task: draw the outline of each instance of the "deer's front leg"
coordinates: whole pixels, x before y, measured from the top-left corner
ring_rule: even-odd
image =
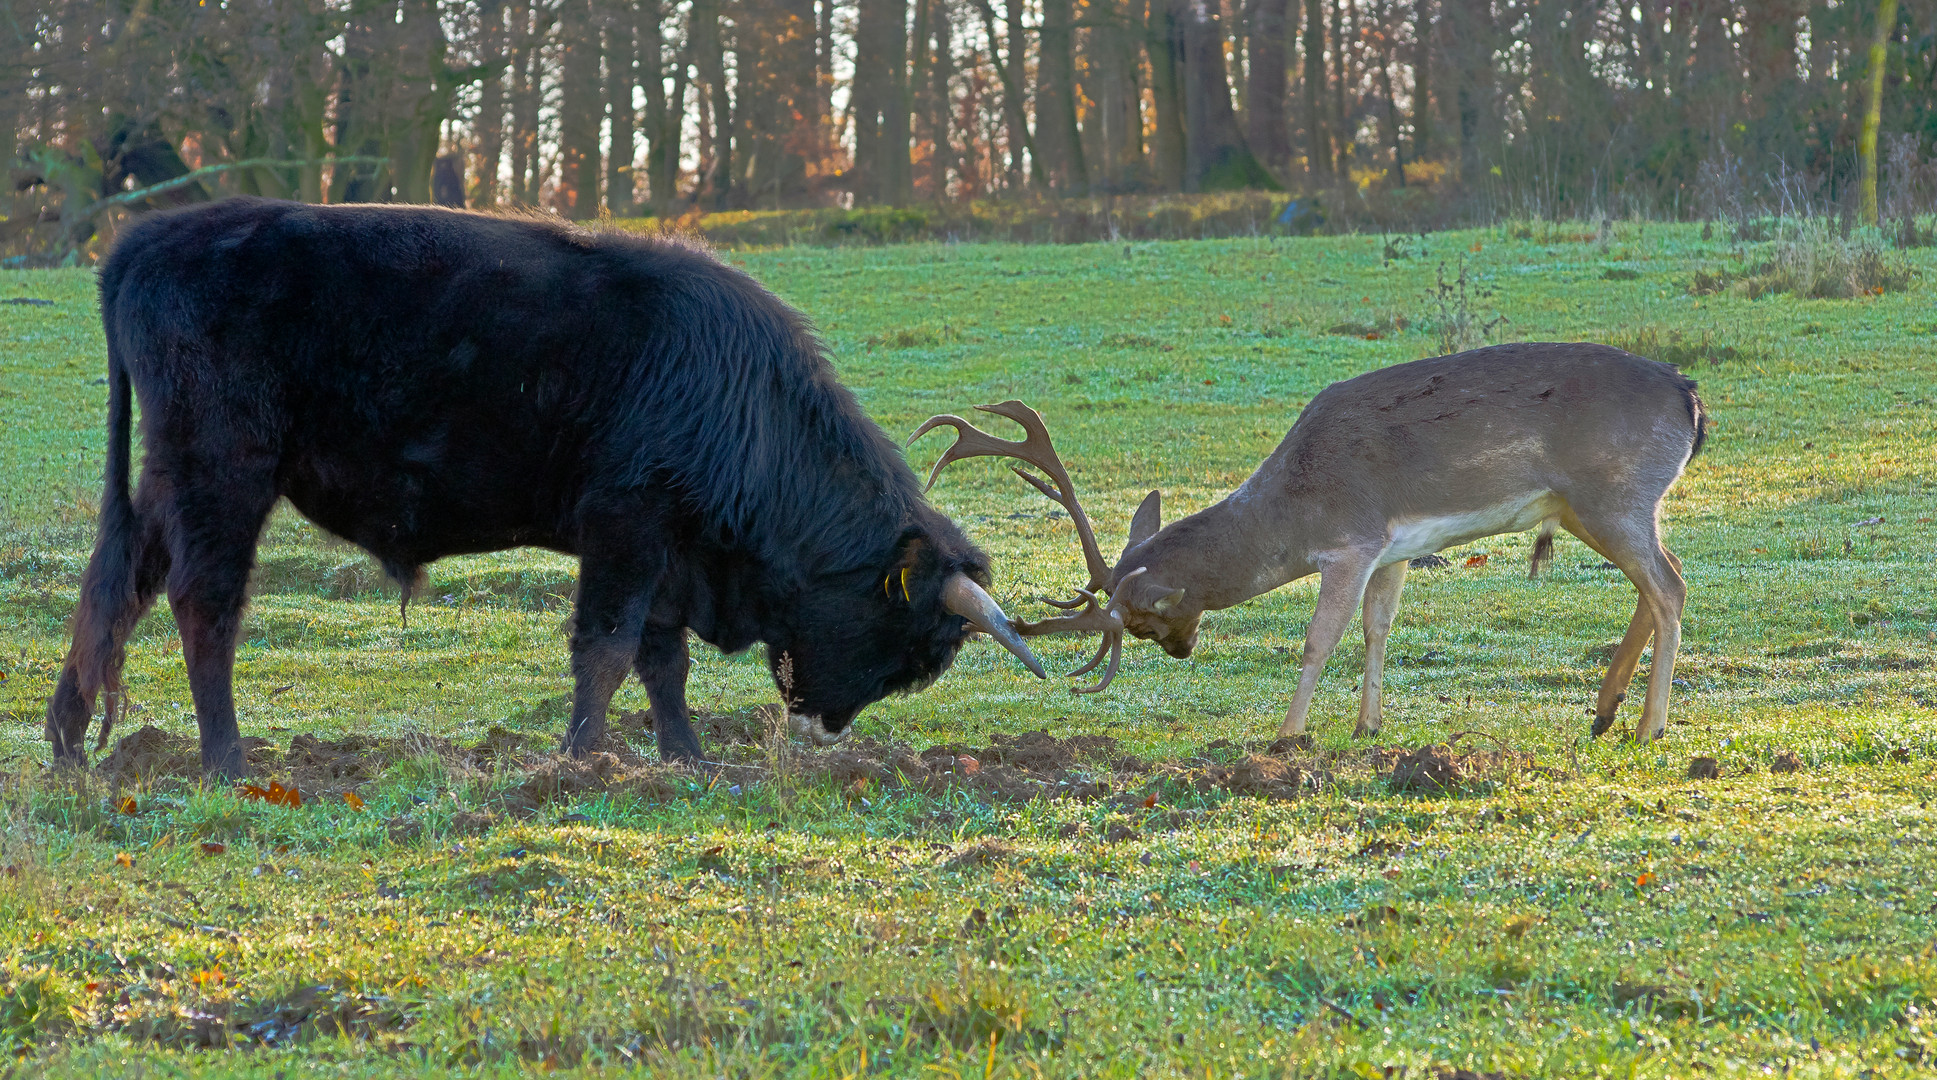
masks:
[[[1373,558],[1336,559],[1322,570],[1318,598],[1305,641],[1298,687],[1278,738],[1297,736],[1305,730],[1307,714],[1319,676],[1326,661],[1339,643],[1366,590],[1367,582],[1373,571]]]
[[[1407,564],[1404,560],[1379,568],[1371,574],[1365,589],[1362,619],[1366,650],[1360,711],[1354,737],[1363,737],[1376,733],[1382,725],[1382,690],[1383,664],[1386,642],[1399,605]]]

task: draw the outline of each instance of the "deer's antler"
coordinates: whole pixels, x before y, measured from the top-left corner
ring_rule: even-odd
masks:
[[[1070,673],[1072,677],[1088,674],[1107,658],[1108,665],[1099,681],[1090,687],[1071,687],[1074,693],[1097,693],[1107,687],[1118,672],[1125,626],[1119,603],[1113,599],[1106,603],[1097,594],[1103,591],[1120,591],[1123,581],[1110,585],[1111,566],[1104,559],[1089,520],[1075,496],[1074,486],[1050,439],[1040,414],[1020,401],[1012,400],[992,405],[978,405],[976,409],[1011,419],[1023,428],[1027,437],[1020,442],[996,438],[956,415],[936,415],[921,425],[908,440],[908,445],[940,425],[957,429],[957,439],[932,468],[927,484],[930,489],[943,468],[955,461],[978,456],[1011,457],[1041,470],[1049,480],[1012,465],[1012,471],[1067,510],[1079,538],[1091,580],[1069,601],[1041,598],[1046,603],[1070,612],[1035,622],[1014,622],[1014,628],[1022,637],[1061,633],[1099,632],[1103,636],[1096,654],[1082,667]],[[1144,572],[1140,568],[1125,575],[1123,582]]]
[[[1098,650],[1085,665],[1069,673],[1070,677],[1082,676],[1095,669],[1108,656],[1108,666],[1099,681],[1091,687],[1071,687],[1073,693],[1097,693],[1106,688],[1116,675],[1120,662],[1124,630],[1124,622],[1117,602],[1113,599],[1106,607],[1092,590],[1079,590],[1078,603],[1084,604],[1084,610],[1033,622],[1017,622],[1014,627],[1023,637],[1065,632],[1100,632],[1102,636]],[[1118,586],[1145,572],[1147,567],[1140,567],[1125,575]]]
[[[1001,439],[984,432],[957,415],[936,415],[921,425],[908,440],[908,445],[939,426],[953,426],[958,432],[956,441],[932,467],[927,487],[931,489],[941,470],[952,462],[978,456],[1011,457],[1038,468],[1049,477],[1048,481],[1014,465],[1011,470],[1068,511],[1080,541],[1091,580],[1082,592],[1093,593],[1108,586],[1111,567],[1103,558],[1089,519],[1076,498],[1073,483],[1054,448],[1040,414],[1020,401],[1010,400],[996,404],[975,406],[979,410],[1008,418],[1024,428],[1026,439],[1020,442]],[[1081,596],[1068,602],[1048,601],[1058,607],[1073,608],[1084,602]]]

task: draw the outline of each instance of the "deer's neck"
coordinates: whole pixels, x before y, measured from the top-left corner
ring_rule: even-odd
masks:
[[[1158,540],[1167,541],[1158,559],[1162,564],[1161,580],[1184,587],[1205,610],[1225,609],[1318,571],[1322,553],[1314,552],[1314,538],[1307,535],[1312,517],[1303,499],[1267,494],[1253,478],[1220,502],[1176,523]]]

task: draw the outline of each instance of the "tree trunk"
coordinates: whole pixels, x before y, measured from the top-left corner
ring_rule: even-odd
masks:
[[[960,171],[957,153],[951,136],[952,105],[950,86],[955,70],[954,66],[952,25],[947,6],[942,0],[922,0],[934,4],[931,34],[933,45],[927,92],[926,133],[930,141],[929,182],[931,198],[937,202],[947,201],[950,168]]]
[[[585,220],[599,216],[601,170],[600,135],[603,102],[600,90],[599,35],[589,0],[562,0],[559,17],[561,55],[559,63],[559,178],[554,200],[559,214],[571,220]]]
[[[857,16],[855,76],[852,98],[857,185],[855,189],[856,200],[903,205],[911,198],[911,169],[909,145],[907,0],[861,0]]]
[[[1326,123],[1328,83],[1324,23],[1324,0],[1303,0],[1306,14],[1303,41],[1304,124],[1306,135],[1307,168],[1314,184],[1324,185],[1329,183],[1335,172],[1330,126]]]
[[[1391,70],[1397,50],[1397,38],[1393,32],[1397,14],[1388,10],[1382,2],[1375,13],[1385,46],[1378,56],[1378,74],[1386,105],[1387,123],[1393,158],[1393,180],[1397,187],[1405,187],[1405,157],[1402,136],[1402,127],[1397,105],[1395,85]]]
[[[1434,99],[1432,93],[1432,59],[1435,30],[1432,0],[1417,0],[1414,11],[1415,45],[1413,88],[1414,160],[1430,160],[1434,154]]]
[[[1075,32],[1072,0],[1042,0],[1043,22],[1040,35],[1038,98],[1038,144],[1045,154],[1044,165],[1052,186],[1063,195],[1085,195],[1089,190],[1089,176],[1078,127],[1076,104]]]
[[[1087,146],[1093,149],[1092,189],[1108,193],[1126,192],[1139,186],[1143,168],[1142,122],[1138,77],[1141,64],[1142,15],[1134,0],[1099,0],[1090,6],[1096,23],[1089,29],[1086,44],[1087,70],[1082,84],[1084,96],[1096,103],[1093,118],[1086,132]]]
[[[511,202],[522,207],[535,205],[539,196],[539,124],[544,66],[542,60],[544,41],[550,26],[550,14],[539,11],[536,0],[512,0],[514,53],[511,103],[512,125],[510,150]]]
[[[1349,0],[1332,0],[1330,38],[1333,48],[1332,100],[1328,125],[1333,135],[1335,170],[1341,177],[1349,177],[1350,132],[1347,125],[1346,100],[1347,84],[1355,74],[1350,59],[1352,44],[1346,33],[1344,22],[1345,7]]]
[[[1888,47],[1896,32],[1898,0],[1878,0],[1875,34],[1869,47],[1866,81],[1866,100],[1858,149],[1861,169],[1860,184],[1860,219],[1862,224],[1876,226],[1879,222],[1877,186],[1877,146],[1883,90],[1888,60]]]
[[[471,205],[487,209],[496,205],[499,197],[498,176],[504,148],[505,80],[502,68],[505,56],[505,7],[502,0],[483,0],[480,10],[479,54],[481,62],[491,68],[480,84],[478,109],[473,125]]]
[[[1185,97],[1183,85],[1183,32],[1171,0],[1147,0],[1145,44],[1151,71],[1152,96],[1156,113],[1154,152],[1156,177],[1160,186],[1167,191],[1184,191],[1187,172]]]
[[[697,198],[703,196],[714,211],[730,208],[734,173],[733,108],[725,71],[725,48],[718,0],[695,0],[691,7],[691,32],[698,79],[703,85],[702,128],[710,128],[703,145],[703,173]]]
[[[1173,0],[1173,12],[1183,31],[1183,77],[1185,104],[1185,192],[1278,187],[1244,141],[1231,101],[1224,55],[1224,38],[1215,8],[1206,0]]]
[[[1248,37],[1249,59],[1246,98],[1247,131],[1250,144],[1265,166],[1282,178],[1288,178],[1291,152],[1286,111],[1286,16],[1288,0],[1254,0]]]
[[[635,211],[635,194],[636,118],[634,110],[634,92],[639,80],[636,23],[638,13],[629,0],[613,0],[604,18],[605,65],[610,133],[606,173],[607,207],[614,217],[631,216]]]
[[[1023,21],[1025,8],[1024,0],[1006,0],[1005,11],[1007,38],[1004,111],[1008,124],[1008,139],[1010,154],[1010,187],[1042,184],[1042,163],[1029,120],[1026,32]]]
[[[1452,0],[1460,5],[1459,29],[1449,50],[1456,80],[1455,97],[1458,120],[1460,175],[1462,183],[1470,187],[1481,183],[1486,173],[1486,163],[1498,151],[1499,114],[1494,49],[1496,38],[1490,0]]]
[[[670,100],[666,87],[664,24],[666,13],[659,0],[641,0],[638,24],[638,53],[641,79],[645,92],[643,129],[646,140],[648,195],[650,210],[656,216],[664,216],[676,194],[678,163],[680,114],[683,109],[683,62],[675,77],[681,88],[678,100]]]

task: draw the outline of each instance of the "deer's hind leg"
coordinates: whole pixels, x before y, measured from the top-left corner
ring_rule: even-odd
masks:
[[[1640,598],[1626,634],[1616,650],[1598,696],[1593,731],[1597,735],[1609,728],[1651,636],[1654,640],[1654,652],[1643,709],[1634,734],[1637,742],[1651,741],[1665,731],[1686,588],[1679,560],[1660,543],[1656,506],[1651,505],[1640,511],[1602,515],[1575,507],[1563,515],[1563,526],[1622,570],[1636,586]]]
[[[1355,738],[1375,734],[1382,726],[1382,697],[1383,663],[1387,639],[1398,608],[1408,563],[1402,560],[1377,569],[1371,574],[1365,589],[1361,622],[1366,644],[1366,651],[1359,718],[1354,733]]]

